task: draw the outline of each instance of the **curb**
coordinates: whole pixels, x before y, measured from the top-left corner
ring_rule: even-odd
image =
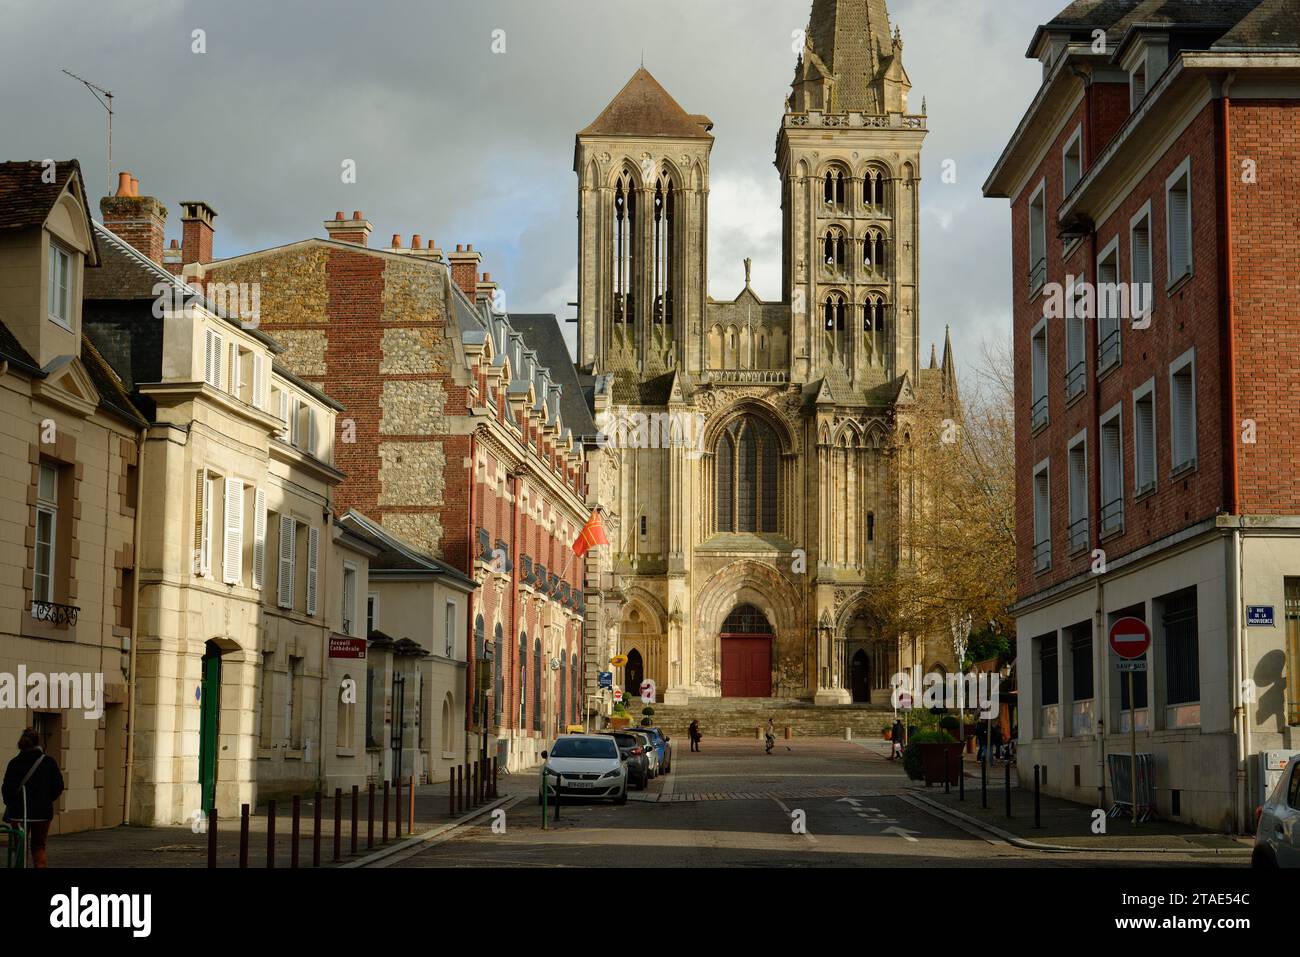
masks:
[[[1231,848],[1219,849],[1152,847],[1084,847],[1048,844],[1027,840],[996,826],[949,808],[919,794],[912,794],[911,798],[922,803],[937,816],[947,816],[950,823],[972,827],[993,835],[1005,842],[1022,849],[1058,853],[1064,852],[1081,853],[1105,852],[1110,853],[1169,853],[1214,856],[1250,856],[1250,849],[1243,847],[1239,849]]]
[[[509,801],[515,796],[505,795],[486,804],[455,820],[414,836],[409,836],[401,842],[338,866],[342,869],[363,868],[403,852],[413,851],[423,844],[429,843],[463,825],[494,810]]]

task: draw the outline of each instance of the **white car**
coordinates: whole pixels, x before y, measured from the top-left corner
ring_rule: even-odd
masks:
[[[635,733],[644,743],[645,752],[650,766],[650,778],[658,777],[661,772],[659,761],[658,751],[655,747],[651,736],[647,733],[635,727],[626,728],[627,731]]]
[[[556,780],[559,775],[561,797],[576,797],[613,800],[616,804],[626,804],[628,791],[628,776],[626,767],[614,738],[608,735],[592,734],[569,734],[558,737],[548,752],[541,752],[545,762],[544,785],[539,786],[539,803],[555,794]]]
[[[1252,866],[1267,868],[1300,868],[1300,754],[1291,757],[1277,784],[1265,803],[1259,808],[1256,838],[1252,858]]]

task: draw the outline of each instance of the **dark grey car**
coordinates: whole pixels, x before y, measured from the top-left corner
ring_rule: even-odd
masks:
[[[644,790],[647,786],[649,778],[649,760],[646,753],[646,743],[643,737],[630,731],[609,731],[605,733],[615,738],[621,756],[626,763],[629,784],[639,790]]]

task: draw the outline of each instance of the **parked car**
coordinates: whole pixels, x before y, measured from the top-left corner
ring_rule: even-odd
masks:
[[[649,766],[649,778],[653,779],[660,775],[660,763],[659,750],[654,736],[639,727],[625,729],[627,733],[635,734],[642,743]]]
[[[606,798],[612,799],[618,804],[626,804],[628,787],[628,770],[614,738],[605,734],[566,734],[557,738],[549,752],[542,751],[546,772],[542,777],[543,782],[539,787],[539,803],[554,794],[558,775],[561,796],[568,796],[601,799]]]
[[[1265,803],[1257,810],[1257,830],[1251,866],[1265,868],[1300,868],[1300,755],[1294,755],[1290,759],[1277,784]]]
[[[616,739],[622,758],[626,763],[629,785],[643,791],[647,787],[650,776],[650,765],[647,751],[651,749],[643,736],[625,730],[603,732]]]
[[[636,730],[646,732],[652,736],[659,757],[660,773],[668,775],[671,771],[671,763],[672,751],[669,743],[670,739],[657,727],[641,727]]]

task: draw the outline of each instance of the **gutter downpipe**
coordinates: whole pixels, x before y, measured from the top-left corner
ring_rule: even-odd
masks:
[[[1229,416],[1229,428],[1223,431],[1229,448],[1225,466],[1230,514],[1233,518],[1228,567],[1229,593],[1232,600],[1229,620],[1232,643],[1233,680],[1233,712],[1235,725],[1237,806],[1234,831],[1244,834],[1250,819],[1247,764],[1251,749],[1250,723],[1243,686],[1249,668],[1247,647],[1243,637],[1242,604],[1244,593],[1244,539],[1241,521],[1239,450],[1237,440],[1238,416],[1235,352],[1235,289],[1232,238],[1230,95],[1237,73],[1232,70],[1221,82],[1217,126],[1220,139],[1221,178],[1219,199],[1222,211],[1219,233],[1223,322],[1221,335],[1226,367],[1223,387],[1227,394],[1225,403]]]
[[[137,662],[138,626],[140,609],[141,571],[140,548],[143,511],[143,492],[145,481],[145,453],[148,425],[139,430],[136,442],[137,448],[135,509],[132,556],[133,561],[132,606],[129,645],[128,704],[125,781],[123,802],[125,823],[132,823],[131,801],[133,796],[133,787],[138,686]]]
[[[479,597],[476,589],[470,591],[473,600],[467,600],[466,633],[467,684],[466,688],[467,698],[462,712],[465,716],[464,761],[466,766],[470,766],[470,726],[475,716],[471,715],[474,687],[477,677],[473,669],[477,668],[477,661],[470,664],[474,643],[474,619]],[[467,478],[468,492],[466,555],[466,575],[474,581],[474,509],[477,466],[476,451],[476,432],[470,432],[469,465]]]

